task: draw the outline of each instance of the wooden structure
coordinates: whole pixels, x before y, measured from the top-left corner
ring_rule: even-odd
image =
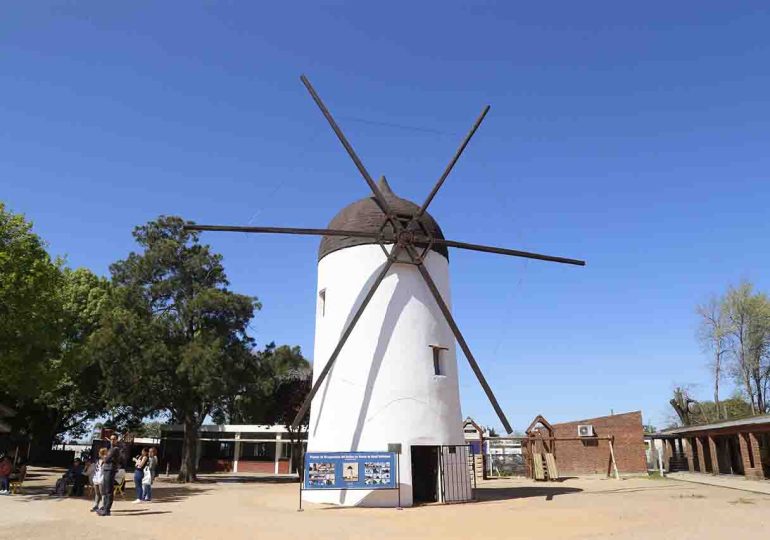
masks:
[[[558,472],[554,453],[556,442],[552,425],[541,415],[537,415],[530,424],[525,433],[527,437],[526,444],[531,463],[531,472],[530,476],[536,480],[548,480],[552,481],[558,479]]]

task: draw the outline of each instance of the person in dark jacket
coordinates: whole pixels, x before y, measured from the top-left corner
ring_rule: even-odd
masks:
[[[84,465],[81,459],[77,458],[74,461],[72,466],[68,470],[66,474],[66,479],[67,483],[72,485],[71,496],[82,496],[84,485],[87,479],[84,475]]]
[[[114,488],[115,476],[120,465],[121,459],[121,450],[120,446],[117,442],[117,437],[111,440],[111,446],[106,455],[102,467],[102,508],[96,512],[100,516],[110,516],[114,497]]]

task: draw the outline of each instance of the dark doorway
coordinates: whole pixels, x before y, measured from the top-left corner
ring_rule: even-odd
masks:
[[[701,445],[703,449],[703,466],[701,472],[708,473],[713,473],[713,469],[711,457],[711,453],[710,442],[708,437],[701,437]]]
[[[413,499],[415,503],[438,502],[437,491],[439,450],[437,446],[411,446],[411,457],[412,477]]]
[[[696,443],[696,438],[691,438],[687,440],[692,453],[693,469],[695,471],[701,471],[701,457],[698,451],[698,447]]]
[[[741,475],[745,474],[740,449],[740,444],[737,435],[731,435],[726,437],[726,444],[728,451],[729,461],[732,474]]]

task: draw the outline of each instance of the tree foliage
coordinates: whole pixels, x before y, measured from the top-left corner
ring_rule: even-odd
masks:
[[[221,405],[211,415],[218,424],[269,424],[282,423],[283,406],[278,395],[278,390],[284,382],[304,378],[309,372],[309,363],[304,357],[299,346],[277,345],[270,343],[262,350],[254,352],[258,366],[250,376],[245,378],[239,388],[234,388],[234,393],[222,401]]]
[[[762,414],[770,411],[768,396],[770,389],[770,299],[766,294],[756,291],[751,283],[743,282],[736,286],[730,286],[722,297],[715,297],[696,308],[699,318],[698,339],[710,356],[709,366],[714,378],[713,420],[729,417],[726,408],[720,406],[719,393],[719,381],[726,375],[730,376],[745,396],[751,414]],[[734,399],[731,406],[737,405]]]
[[[64,267],[62,261],[51,258],[42,239],[32,231],[32,225],[21,216],[7,211],[0,202],[0,366],[0,401],[12,406],[18,413],[12,420],[15,436],[32,440],[34,450],[47,450],[60,436],[69,431],[75,435],[84,428],[84,420],[94,417],[99,413],[98,369],[87,354],[86,340],[96,327],[108,284],[86,269],[72,270]]]
[[[731,372],[736,381],[742,385],[751,406],[753,414],[760,414],[768,411],[767,395],[770,371],[770,299],[763,293],[754,291],[750,283],[744,282],[738,286],[729,288],[724,299],[724,307],[729,324],[728,344],[732,359]]]
[[[223,400],[235,394],[259,367],[258,357],[251,352],[252,340],[247,334],[247,325],[260,305],[255,298],[230,292],[220,255],[199,243],[198,234],[184,229],[185,222],[180,217],[163,217],[134,229],[134,237],[143,250],[111,265],[112,287],[101,323],[91,342],[92,352],[98,359],[104,375],[103,388],[109,404],[170,413],[172,420],[183,423],[185,431],[179,481],[195,480],[198,430],[206,417],[222,404]]]
[[[68,432],[73,438],[82,435],[86,427],[86,421],[97,417],[105,409],[100,389],[101,373],[98,365],[89,354],[87,346],[88,340],[98,326],[101,313],[105,303],[109,287],[107,280],[96,276],[87,269],[80,268],[76,270],[63,269],[63,284],[59,293],[61,304],[61,332],[58,350],[44,362],[43,369],[47,383],[39,389],[33,403],[26,404],[27,421],[38,433],[38,438],[47,428],[49,432],[40,443],[46,444]]]
[[[45,368],[45,361],[58,349],[61,336],[61,300],[59,296],[63,281],[60,262],[51,259],[41,238],[32,231],[32,224],[21,215],[12,213],[0,202],[0,364],[0,388],[11,400],[33,398],[49,380]]]

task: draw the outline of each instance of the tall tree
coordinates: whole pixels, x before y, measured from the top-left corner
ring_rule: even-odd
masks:
[[[296,471],[301,469],[303,451],[302,442],[302,434],[307,433],[309,418],[309,410],[305,415],[297,427],[293,428],[293,422],[312,386],[312,374],[310,368],[300,368],[282,376],[274,394],[276,403],[274,422],[285,426],[292,446],[292,466]],[[301,478],[303,473],[299,473]]]
[[[294,419],[311,387],[312,374],[309,363],[304,357],[299,346],[282,345],[277,347],[272,343],[256,354],[259,359],[259,370],[255,370],[238,390],[237,394],[224,401],[221,408],[214,413],[213,417],[220,423],[273,424],[283,424],[289,435],[289,442],[292,446],[292,467],[298,471],[302,461],[302,435],[307,432],[308,413],[296,429],[292,426]]]
[[[97,417],[105,410],[99,386],[101,375],[99,366],[89,354],[87,348],[88,339],[98,327],[101,311],[104,307],[109,285],[106,279],[98,277],[84,267],[74,270],[64,268],[63,273],[63,282],[59,292],[61,304],[61,333],[58,351],[49,356],[43,366],[44,379],[48,383],[40,388],[35,398],[26,402],[19,417],[25,423],[23,428],[29,431],[40,450],[48,448],[66,433],[73,437],[81,436],[86,430],[86,421]]]
[[[259,367],[242,379],[240,387],[233,389],[233,394],[222,400],[220,406],[216,408],[212,414],[214,421],[219,424],[273,424],[278,422],[279,410],[282,406],[276,393],[281,383],[286,379],[295,379],[297,374],[309,370],[309,364],[302,354],[300,346],[278,345],[270,343],[263,350],[254,351]]]
[[[49,382],[45,372],[45,362],[59,347],[61,336],[61,301],[59,294],[63,281],[60,261],[51,259],[41,238],[32,231],[32,224],[21,215],[10,212],[0,202],[0,391],[6,394],[6,399],[29,398],[35,397],[42,386]]]
[[[84,344],[97,325],[102,300],[106,293],[107,282],[85,269],[72,270],[64,268],[61,260],[51,258],[42,239],[32,231],[32,225],[21,216],[8,212],[0,202],[0,400],[18,411],[12,422],[14,435],[31,442],[33,454],[49,450],[58,437],[69,431],[76,435],[84,426],[83,421],[100,413],[98,394],[98,366],[94,366],[86,353]]]
[[[752,284],[744,282],[738,286],[729,288],[724,300],[724,310],[729,323],[728,346],[732,361],[732,373],[738,383],[743,386],[752,408],[752,414],[764,413],[767,409],[766,391],[770,372],[770,301],[766,295],[754,292]]]
[[[251,353],[252,340],[247,334],[247,325],[260,305],[256,298],[234,293],[229,290],[221,255],[213,253],[208,246],[200,244],[198,234],[184,229],[185,223],[180,217],[163,217],[136,228],[133,234],[142,250],[111,266],[113,285],[101,326],[91,341],[93,354],[98,358],[104,374],[103,389],[111,404],[132,406],[170,413],[173,420],[184,424],[184,436],[179,481],[187,482],[196,479],[198,431],[205,418],[241,385],[242,380],[259,367],[257,357]]]
[[[699,341],[704,350],[709,351],[711,355],[710,367],[714,378],[714,399],[716,419],[722,418],[719,403],[719,385],[723,376],[724,358],[728,351],[728,342],[729,324],[725,313],[724,302],[719,298],[713,297],[706,302],[697,306],[696,312],[700,318],[697,335]]]

